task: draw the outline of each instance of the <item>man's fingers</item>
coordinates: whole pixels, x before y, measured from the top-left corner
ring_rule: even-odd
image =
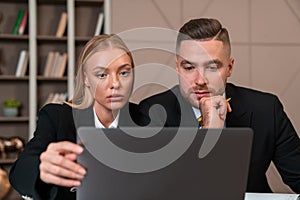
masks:
[[[232,112],[232,109],[229,102],[227,102],[227,112]]]
[[[200,110],[204,120],[204,126],[210,128],[221,128],[224,126],[224,122],[226,118],[227,111],[231,111],[231,108],[228,102],[229,100],[227,102],[223,96],[213,96],[211,97],[205,97],[201,98],[200,103]]]

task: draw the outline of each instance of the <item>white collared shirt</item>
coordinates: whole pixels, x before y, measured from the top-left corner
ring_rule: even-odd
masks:
[[[97,116],[94,108],[93,107],[94,119],[94,123],[96,128],[106,128],[100,121]],[[117,128],[118,126],[120,112],[119,112],[114,121],[110,124],[108,128]]]

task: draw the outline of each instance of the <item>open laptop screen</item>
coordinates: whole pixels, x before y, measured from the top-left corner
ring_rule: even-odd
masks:
[[[191,127],[179,128],[145,128],[99,129],[91,127],[80,127],[78,131],[77,142],[83,146],[85,150],[78,158],[78,162],[87,168],[87,175],[83,180],[81,186],[77,188],[77,199],[82,199],[137,200],[147,200],[168,199],[172,200],[193,199],[220,199],[243,200],[246,189],[247,180],[253,133],[251,129],[247,128],[201,129],[196,129]]]

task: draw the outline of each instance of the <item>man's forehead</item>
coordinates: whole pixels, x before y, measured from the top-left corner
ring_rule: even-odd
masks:
[[[221,41],[215,40],[208,41],[190,40],[184,40],[186,41],[182,41],[180,47],[179,51],[179,55],[184,59],[201,60],[214,59],[214,57],[219,55],[223,53],[223,44]]]

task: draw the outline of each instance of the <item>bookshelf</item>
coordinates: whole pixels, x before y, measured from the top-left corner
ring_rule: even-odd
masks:
[[[22,105],[19,116],[15,119],[5,119],[0,111],[0,135],[21,135],[26,141],[31,138],[36,125],[36,116],[38,111],[46,100],[48,95],[53,92],[68,92],[70,97],[73,94],[76,59],[84,45],[94,34],[98,17],[101,12],[106,13],[107,6],[105,0],[76,0],[72,1],[64,0],[21,0],[17,1],[5,0],[0,0],[0,19],[0,40],[1,44],[0,49],[0,84],[1,82],[0,91],[5,91],[5,95],[1,95],[0,102],[3,102],[7,98],[13,97],[21,101]],[[44,76],[44,72],[48,54],[52,51],[67,54],[67,59],[66,68],[62,76],[54,77]],[[29,51],[29,69],[24,76],[16,77],[15,75],[20,53],[23,49]],[[22,35],[13,34],[14,26],[16,22],[16,18],[20,10],[28,11],[27,27]],[[61,37],[56,36],[62,12],[67,14],[67,24]],[[106,24],[108,20],[105,14],[104,20]]]
[[[84,45],[94,34],[99,14],[101,12],[105,13],[103,32],[107,32],[105,27],[108,27],[109,20],[108,10],[107,0],[0,0],[0,92],[5,95],[0,95],[0,136],[5,137],[19,136],[27,141],[31,138],[36,127],[37,114],[39,109],[43,106],[51,93],[63,93],[67,92],[69,96],[72,96],[74,87],[74,80],[76,69],[76,60],[80,52]],[[54,77],[48,76],[44,76],[44,72],[48,54],[51,51],[67,54],[67,61],[65,70],[62,76]],[[15,117],[4,117],[2,111],[2,102],[8,98],[15,98],[21,101],[22,105],[19,116]],[[28,12],[27,21],[27,25],[22,35],[13,34],[13,30],[19,10],[23,10]],[[29,60],[28,69],[25,75],[17,77],[16,72],[19,58],[21,50],[27,50],[29,53]],[[67,23],[62,36],[58,38],[56,35],[61,16],[64,11],[67,15]],[[0,161],[0,166],[8,170],[14,159]],[[5,200],[18,199],[18,194],[14,191]]]
[[[16,135],[25,139],[28,139],[29,122],[29,77],[28,75],[20,77],[16,77],[16,73],[20,52],[23,50],[29,51],[29,41],[28,28],[26,27],[21,35],[12,33],[16,22],[19,11],[28,12],[29,7],[27,1],[11,1],[7,0],[5,1],[1,0],[0,3],[0,91],[2,95],[0,95],[0,137],[11,137]],[[3,107],[2,102],[9,98],[15,98],[22,102],[22,106],[19,110],[19,115],[16,117],[4,117],[2,109]],[[4,160],[0,160],[0,167],[4,168],[7,171],[9,171],[9,167],[16,158],[9,158]],[[6,199],[18,199],[16,191],[12,190],[8,195]]]

